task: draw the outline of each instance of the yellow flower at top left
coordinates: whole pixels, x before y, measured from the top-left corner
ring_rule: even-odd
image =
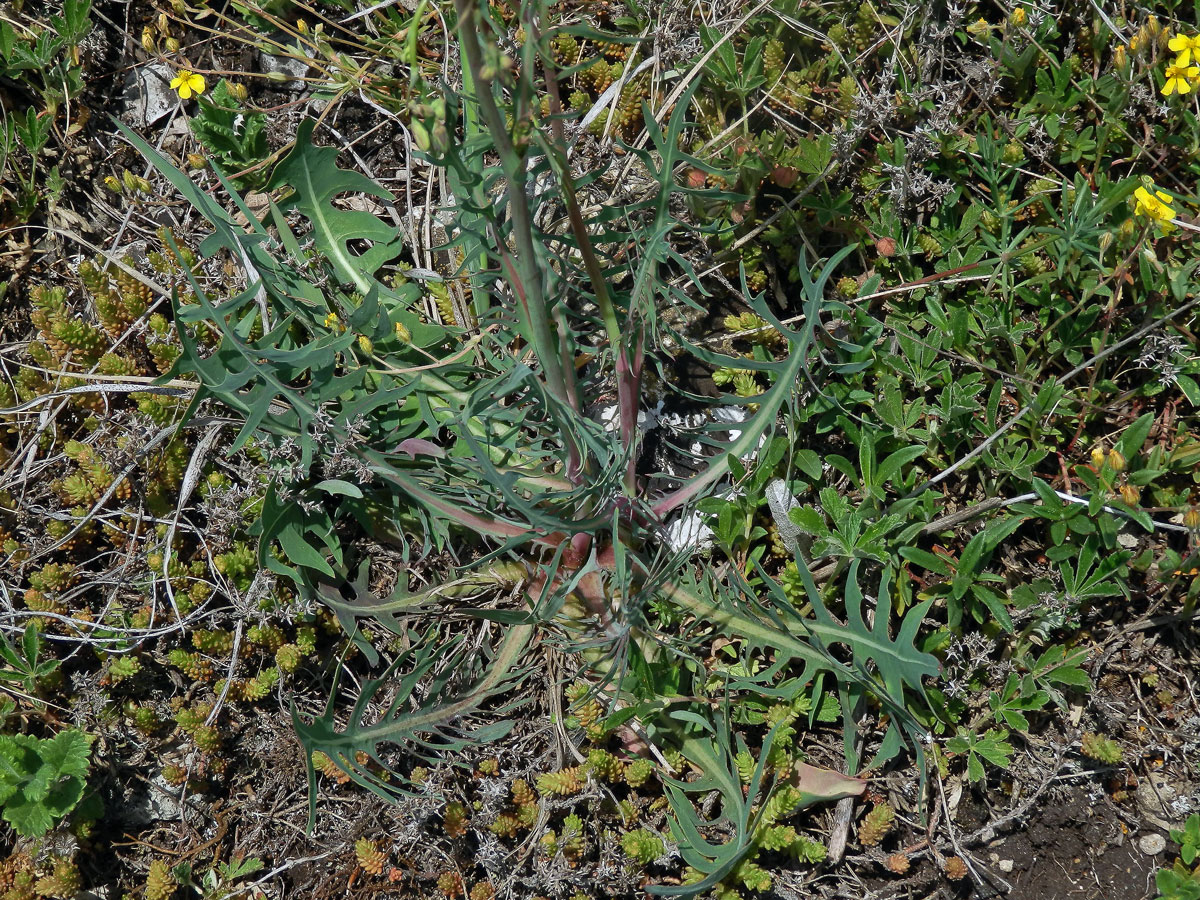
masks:
[[[170,83],[170,88],[178,92],[180,98],[186,100],[191,98],[194,94],[199,95],[205,90],[206,82],[203,76],[186,69],[181,69],[176,76]]]

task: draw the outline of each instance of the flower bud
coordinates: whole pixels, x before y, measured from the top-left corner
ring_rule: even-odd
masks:
[[[146,52],[151,54],[155,52],[155,43],[152,30],[148,26],[143,29],[141,37],[141,45]]]
[[[302,17],[296,21],[296,28],[298,32],[303,35],[308,34],[309,30],[309,27],[306,21]]]
[[[122,174],[122,178],[124,186],[128,191],[133,192],[138,190],[137,180],[137,176],[129,170],[125,169]]]
[[[1115,448],[1109,450],[1107,457],[1107,461],[1110,468],[1115,472],[1120,472],[1125,470],[1126,466],[1126,458]]]
[[[112,175],[104,177],[104,183],[107,188],[113,192],[119,194],[122,192],[122,185],[121,181]]]
[[[187,159],[189,167],[195,170],[203,169],[206,165],[206,159],[202,154],[196,153],[189,153]]]
[[[1128,57],[1126,49],[1123,44],[1118,44],[1114,50],[1113,55],[1113,65],[1117,70],[1122,71],[1127,67],[1128,61]]]
[[[373,353],[373,342],[365,335],[358,335],[357,342],[359,347],[364,353],[369,355]]]
[[[248,89],[244,83],[231,83],[229,86],[229,91],[230,95],[239,101],[245,101],[248,96]]]
[[[1091,449],[1090,456],[1091,460],[1095,468],[1099,469],[1103,466],[1106,456],[1106,452],[1103,445],[1098,444]]]
[[[165,36],[169,34],[169,20],[166,14],[160,11],[156,19],[156,25],[159,33]]]
[[[1012,12],[1010,16],[1010,21],[1012,25],[1020,27],[1026,24],[1027,20],[1027,11],[1022,7],[1017,7]]]
[[[180,48],[180,44],[178,40],[172,37],[167,37],[164,42],[164,46],[169,53],[177,53]]]
[[[410,344],[412,340],[411,334],[408,328],[401,322],[396,322],[394,326],[396,337],[402,342],[406,344]]]
[[[1194,531],[1200,529],[1200,507],[1192,506],[1183,514],[1183,522],[1184,526]]]
[[[1140,501],[1140,491],[1136,486],[1126,483],[1120,487],[1120,493],[1123,500],[1128,506],[1137,506]]]

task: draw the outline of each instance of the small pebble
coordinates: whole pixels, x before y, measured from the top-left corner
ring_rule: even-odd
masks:
[[[1152,833],[1143,836],[1139,839],[1138,844],[1139,848],[1144,854],[1153,856],[1163,852],[1166,846],[1166,841],[1164,837],[1158,834]]]
[[[1014,867],[1014,861],[1010,859],[1003,859],[998,862],[998,867],[1000,871],[1007,874],[1012,872]]]

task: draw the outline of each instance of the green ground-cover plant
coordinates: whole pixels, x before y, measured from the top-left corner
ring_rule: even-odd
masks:
[[[79,44],[91,29],[91,0],[64,0],[60,15],[52,15],[47,23],[16,15],[0,20],[0,77],[13,86],[13,103],[6,102],[0,112],[0,174],[6,175],[0,188],[0,227],[29,220],[40,202],[54,203],[65,185],[56,164],[47,169],[41,157],[51,142],[60,143],[81,129],[82,123],[70,106],[83,89]],[[65,111],[65,122],[59,123],[59,111]]]
[[[225,79],[221,79],[209,94],[199,97],[197,114],[189,118],[188,124],[209,157],[239,190],[260,187],[267,179],[263,166],[268,156],[266,137],[266,114],[242,108],[237,90]]]
[[[1183,829],[1175,829],[1170,832],[1171,839],[1180,845],[1180,857],[1171,868],[1162,868],[1156,873],[1155,882],[1161,900],[1191,900],[1200,896],[1200,875],[1194,866],[1196,862],[1200,845],[1200,815],[1194,814],[1188,818]]]
[[[28,699],[37,704],[39,695],[47,680],[54,676],[61,664],[60,659],[43,657],[41,631],[38,624],[32,622],[25,627],[18,649],[11,643],[6,635],[0,632],[0,652],[5,664],[0,671],[0,679],[14,686],[19,685]]]
[[[0,805],[3,818],[20,834],[27,837],[43,835],[75,808],[83,797],[86,786],[91,740],[82,732],[68,728],[52,738],[38,738],[27,734],[0,735]]]

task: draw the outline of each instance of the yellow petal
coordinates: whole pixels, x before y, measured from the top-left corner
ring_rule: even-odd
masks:
[[[189,87],[197,94],[201,93],[205,90],[206,84],[205,78],[201,75],[195,74],[188,80]]]
[[[190,98],[192,95],[192,91],[188,83],[184,82],[179,86],[178,91],[180,97],[185,100]]]
[[[1177,34],[1168,41],[1168,48],[1174,52],[1180,52],[1191,47],[1191,42],[1188,38],[1181,34]]]
[[[171,80],[169,85],[172,90],[177,90],[183,82],[183,78],[177,76]]]

